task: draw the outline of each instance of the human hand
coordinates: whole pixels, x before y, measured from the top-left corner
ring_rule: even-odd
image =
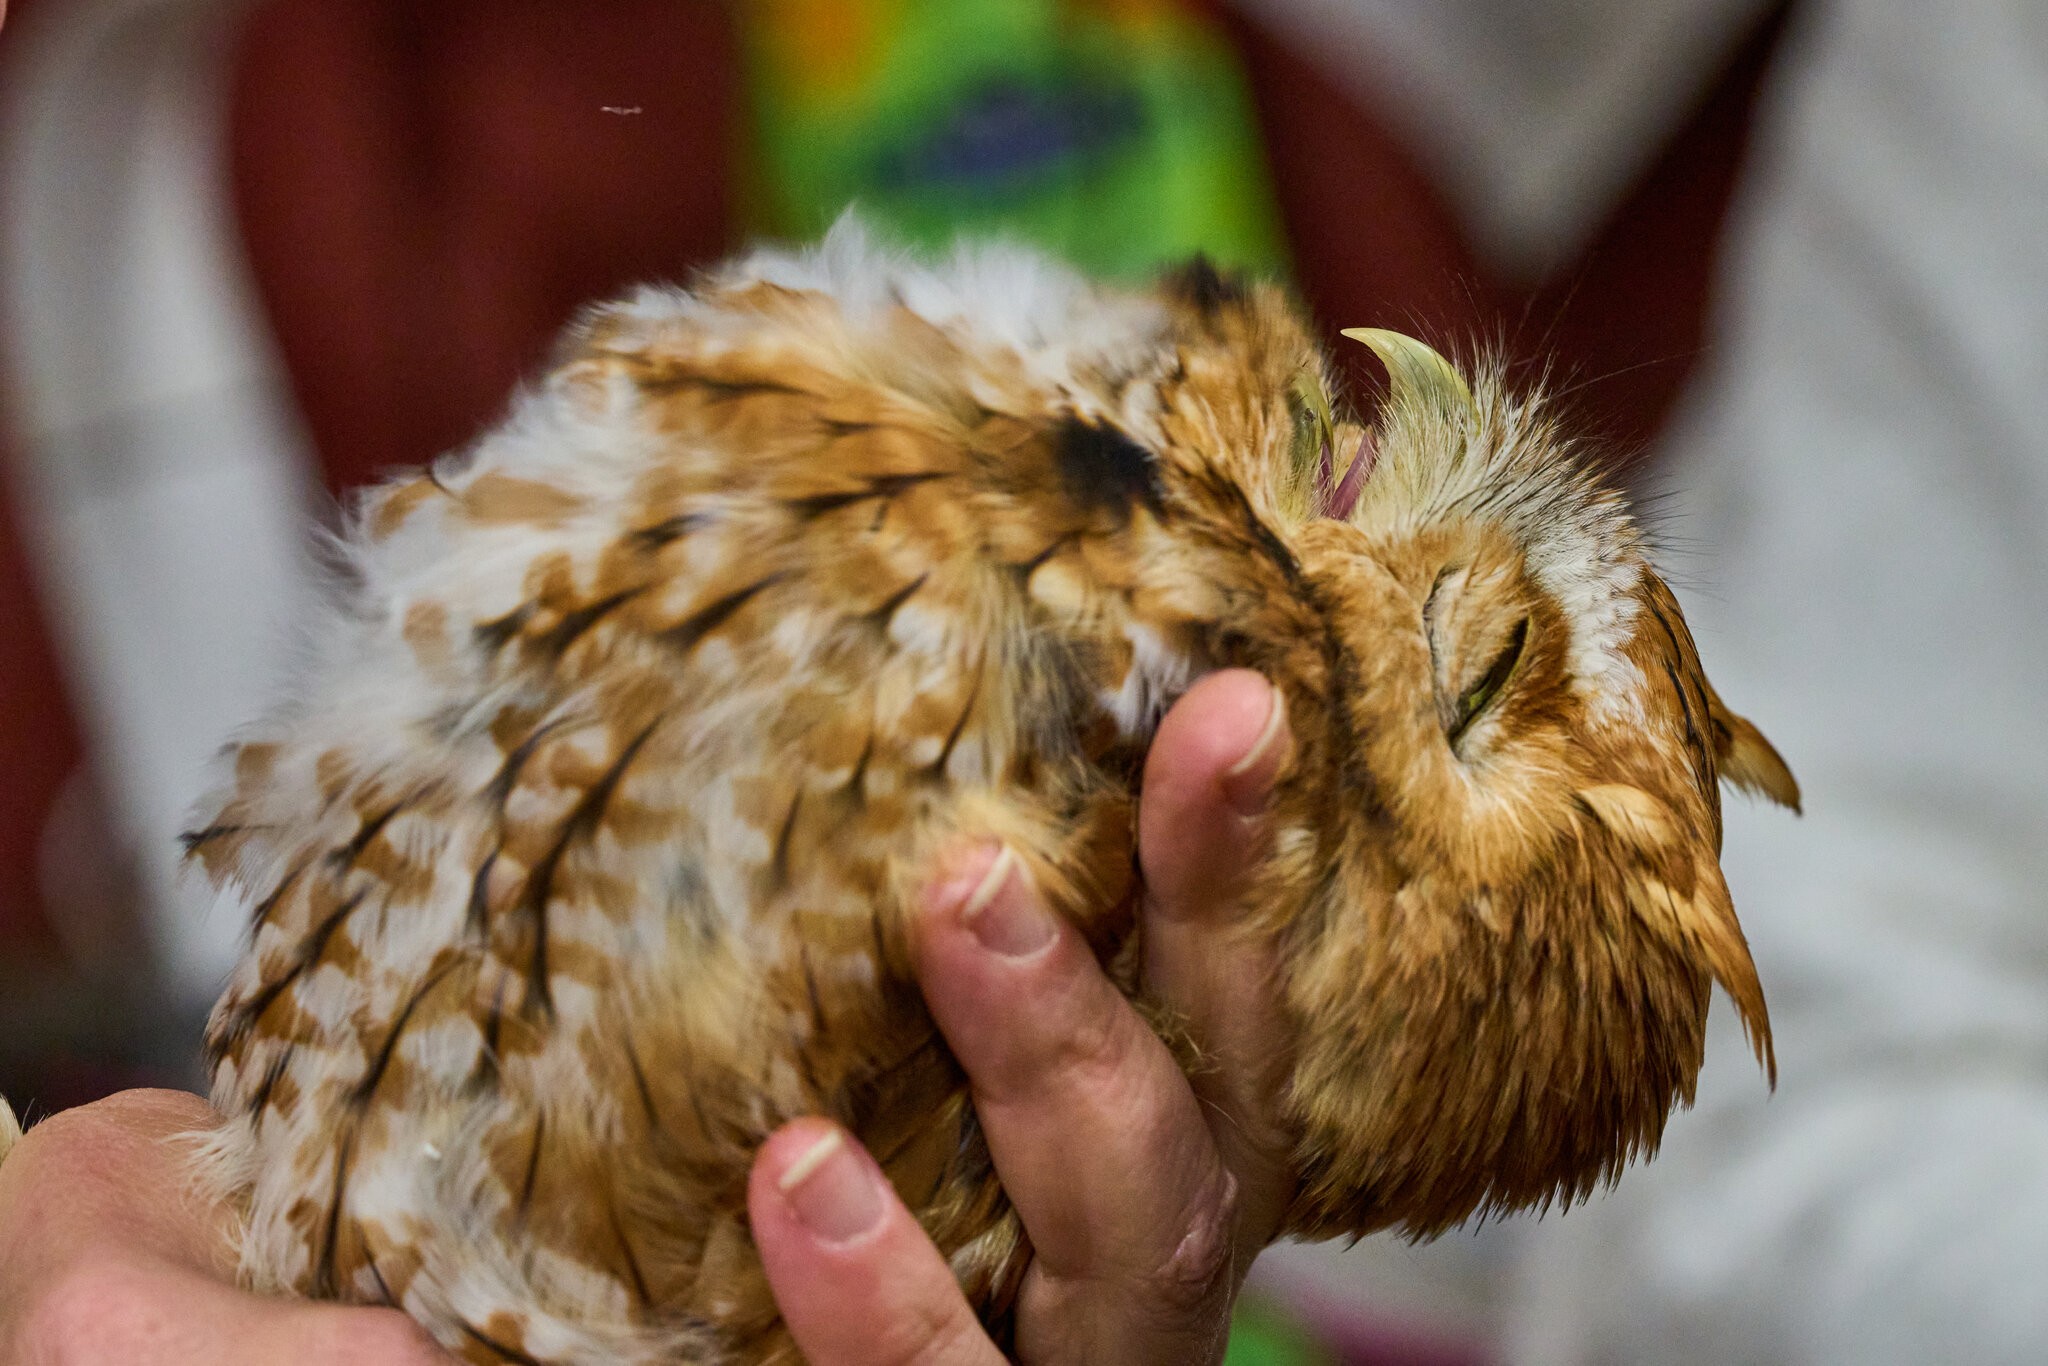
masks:
[[[371,1366],[423,1366],[450,1361],[410,1319],[395,1310],[341,1307],[263,1298],[234,1289],[228,1237],[229,1213],[194,1197],[178,1134],[209,1128],[219,1119],[199,1097],[172,1091],[131,1091],[54,1116],[29,1131],[0,1166],[0,1363],[36,1366],[119,1363],[123,1366],[223,1366],[289,1363]]]
[[[1231,1306],[1252,1258],[1274,1235],[1291,1193],[1286,1140],[1273,1111],[1286,1055],[1267,952],[1227,934],[1242,883],[1265,838],[1262,808],[1291,747],[1277,693],[1256,675],[1236,669],[1204,678],[1166,716],[1148,757],[1139,824],[1145,990],[1178,1013],[1216,1066],[1191,1081],[1101,970],[1075,930],[1053,918],[993,847],[964,853],[931,886],[920,931],[918,971],[928,1005],[967,1074],[991,1153],[1035,1250],[1018,1299],[1016,1350],[1024,1362],[1214,1363],[1222,1358]],[[752,1172],[749,1206],[754,1234],[789,1329],[812,1366],[978,1366],[1002,1362],[940,1256],[866,1152],[824,1119],[787,1124],[765,1144]]]

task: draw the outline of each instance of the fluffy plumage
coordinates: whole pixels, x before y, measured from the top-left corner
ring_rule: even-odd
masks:
[[[1297,741],[1250,914],[1281,947],[1294,1053],[1286,1102],[1302,1181],[1289,1232],[1438,1231],[1475,1212],[1578,1198],[1655,1144],[1669,1109],[1692,1094],[1711,982],[1724,985],[1768,1058],[1765,1003],[1718,869],[1720,778],[1795,799],[1790,777],[1758,733],[1722,706],[1619,498],[1576,463],[1547,412],[1483,372],[1471,386],[1417,345],[1370,333],[1397,381],[1372,433],[1331,409],[1318,349],[1278,291],[1193,267],[1147,292],[1094,287],[1026,251],[983,247],[932,268],[891,258],[845,227],[813,253],[759,252],[686,291],[651,288],[585,318],[548,374],[475,449],[370,495],[346,536],[347,577],[297,697],[242,742],[193,855],[253,903],[252,945],[211,1022],[215,1102],[231,1118],[209,1144],[205,1175],[246,1210],[241,1263],[251,1284],[403,1306],[469,1360],[574,1363],[793,1360],[746,1234],[744,1176],[757,1143],[790,1116],[829,1113],[874,1150],[1000,1334],[1025,1252],[954,1065],[923,1009],[909,969],[907,907],[932,854],[960,836],[999,836],[1107,959],[1129,940],[1134,779],[1159,715],[1205,669],[1253,666],[1283,688]]]

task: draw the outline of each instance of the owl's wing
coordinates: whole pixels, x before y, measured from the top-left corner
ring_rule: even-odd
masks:
[[[996,836],[1020,851],[1051,898],[1112,944],[1130,871],[1130,798],[1104,762],[1132,742],[1120,712],[1160,707],[1108,540],[1128,519],[1130,461],[953,356],[928,360],[959,387],[884,385],[816,356],[815,337],[739,348],[685,330],[662,346],[627,346],[601,321],[583,347],[467,464],[388,486],[365,507],[349,551],[357,587],[316,654],[310,695],[240,746],[218,815],[191,838],[195,858],[251,894],[252,944],[209,1029],[216,1102],[235,1122],[215,1147],[214,1175],[250,1203],[244,1261],[258,1282],[394,1303],[514,1345],[568,1333],[600,1288],[631,1306],[603,1350],[622,1352],[651,1304],[729,1325],[773,1319],[765,1288],[713,1305],[698,1290],[701,1269],[742,1257],[743,1175],[760,1140],[784,1118],[823,1110],[855,1126],[948,1250],[972,1246],[982,1280],[1006,1275],[1017,1243],[959,1081],[910,984],[905,909],[920,869],[947,839]],[[517,1325],[491,1318],[519,1301]]]

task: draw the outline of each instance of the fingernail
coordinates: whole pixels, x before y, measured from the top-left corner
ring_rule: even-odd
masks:
[[[1290,738],[1287,728],[1284,696],[1278,689],[1267,685],[1271,700],[1268,716],[1258,736],[1248,751],[1222,775],[1222,785],[1226,799],[1243,816],[1250,817],[1262,814],[1270,801],[1273,779],[1277,774]]]
[[[823,1242],[846,1243],[875,1227],[883,1215],[884,1205],[873,1174],[848,1146],[843,1132],[835,1127],[827,1131],[780,1175],[777,1185],[801,1224]]]
[[[1018,856],[1008,846],[1004,846],[960,911],[962,922],[990,952],[1013,959],[1028,958],[1050,944],[1057,930],[1050,914],[1036,899]]]

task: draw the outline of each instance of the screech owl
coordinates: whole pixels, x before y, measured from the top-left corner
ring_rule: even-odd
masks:
[[[583,318],[547,374],[475,448],[369,494],[344,537],[345,577],[296,697],[240,743],[192,855],[252,903],[252,942],[209,1026],[214,1102],[229,1117],[203,1153],[204,1177],[246,1211],[240,1263],[251,1286],[401,1306],[473,1362],[753,1362],[793,1358],[745,1230],[745,1173],[760,1140],[792,1116],[831,1115],[869,1144],[999,1332],[1025,1253],[954,1065],[913,984],[908,929],[916,881],[943,845],[996,836],[1107,960],[1130,936],[1134,782],[1160,713],[1203,671],[1243,664],[1281,688],[1296,740],[1246,914],[1278,947],[1295,1057],[1285,1103],[1301,1182],[1288,1233],[1439,1232],[1471,1214],[1579,1199],[1656,1142],[1699,1068],[1711,984],[1725,987],[1767,1061],[1766,1005],[1719,870],[1720,779],[1796,804],[1792,777],[1756,729],[1724,708],[1620,498],[1578,461],[1549,409],[1483,366],[1470,382],[1420,343],[1365,331],[1393,380],[1370,429],[1332,408],[1323,356],[1280,290],[1191,265],[1149,290],[1096,286],[1021,248],[969,247],[936,266],[897,259],[845,224],[813,252],[758,251],[686,290],[650,288]]]

